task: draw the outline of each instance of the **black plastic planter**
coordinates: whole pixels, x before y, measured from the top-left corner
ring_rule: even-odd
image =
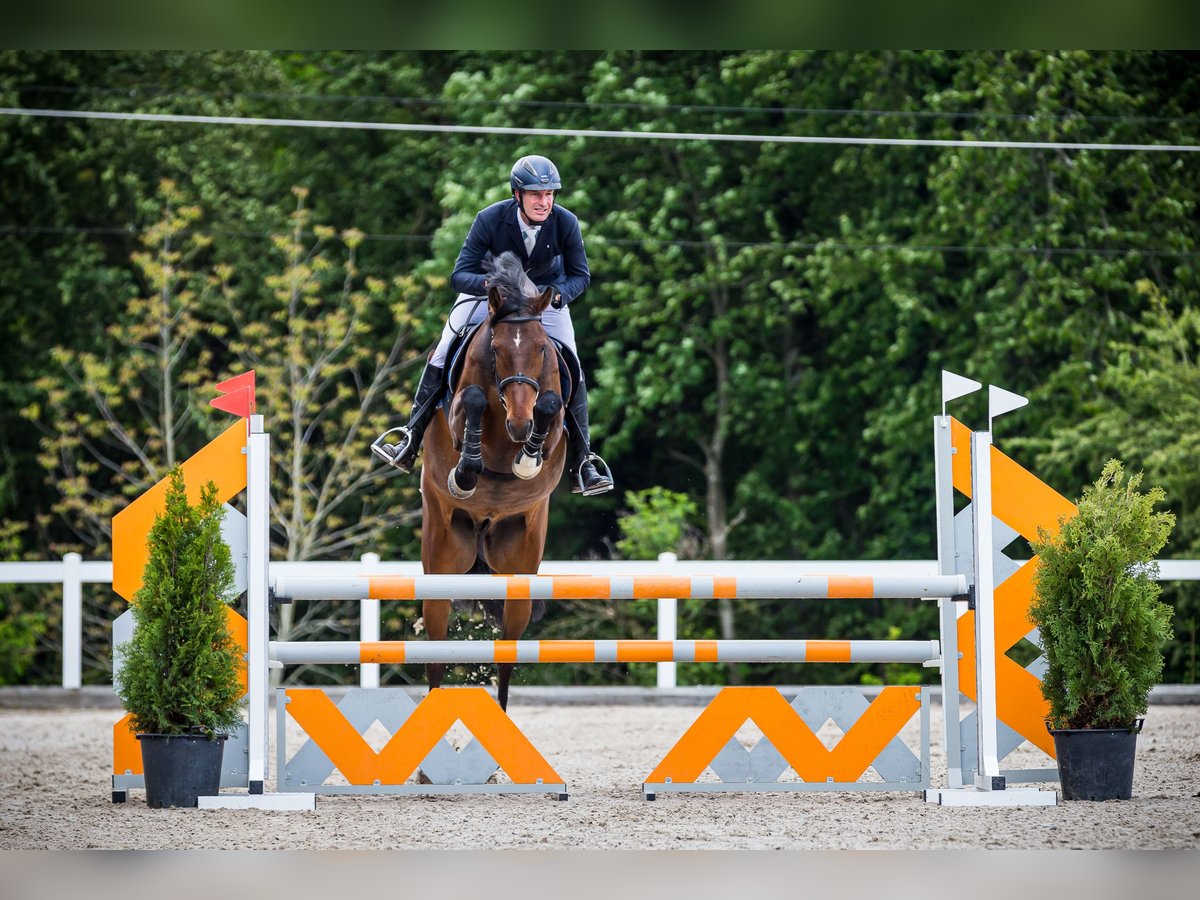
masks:
[[[1063,799],[1092,801],[1127,800],[1131,798],[1137,735],[1140,731],[1144,720],[1138,719],[1132,728],[1112,729],[1049,729],[1054,740]]]
[[[204,735],[137,734],[141,747],[147,804],[151,807],[198,807],[198,796],[210,796],[219,793],[224,745],[228,735],[223,734],[211,737]]]

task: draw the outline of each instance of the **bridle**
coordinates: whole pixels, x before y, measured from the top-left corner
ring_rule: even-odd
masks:
[[[511,384],[524,384],[533,388],[535,392],[535,403],[540,393],[540,382],[522,372],[500,379],[498,369],[495,348],[491,347],[493,375],[502,408],[508,411],[504,393],[505,387]],[[540,323],[542,319],[541,314],[524,316],[504,318],[491,323],[491,329],[493,333],[496,326],[502,324],[518,324],[536,321]],[[543,345],[542,350],[543,368],[547,348]]]

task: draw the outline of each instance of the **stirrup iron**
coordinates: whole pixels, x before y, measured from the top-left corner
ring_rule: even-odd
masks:
[[[598,454],[590,451],[588,455],[575,472],[577,492],[584,496],[592,496],[612,490],[616,483],[607,464]],[[595,489],[590,492],[584,489],[582,472],[584,465],[590,461],[597,469],[597,473],[608,480],[608,485],[599,489]]]
[[[397,462],[403,447],[411,440],[411,432],[407,425],[402,425],[385,431],[371,445],[372,454],[386,463],[407,473],[412,470],[402,468]],[[401,433],[401,439],[396,443],[389,443],[384,439],[395,433]]]

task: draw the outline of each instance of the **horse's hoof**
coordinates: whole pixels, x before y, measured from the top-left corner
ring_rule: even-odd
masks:
[[[513,474],[523,480],[530,480],[538,475],[542,467],[542,458],[539,456],[530,456],[521,451],[514,460],[512,467]]]
[[[451,469],[448,476],[447,485],[449,491],[454,498],[461,500],[465,500],[471,498],[476,490],[475,485],[468,490],[460,488],[456,480],[455,473],[456,469]]]

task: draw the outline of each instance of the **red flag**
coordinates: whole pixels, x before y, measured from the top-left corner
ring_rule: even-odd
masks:
[[[224,395],[209,401],[212,407],[246,418],[255,413],[256,409],[255,386],[255,370],[251,370],[224,381],[216,385],[217,391]]]

